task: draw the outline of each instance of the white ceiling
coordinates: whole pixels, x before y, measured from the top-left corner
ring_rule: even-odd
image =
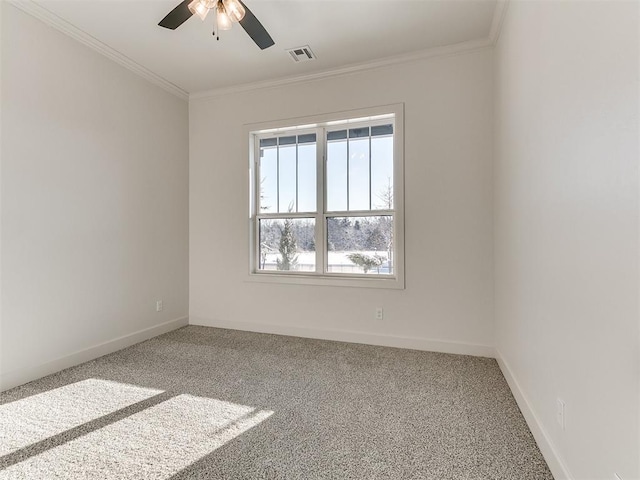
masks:
[[[213,21],[209,16],[204,23],[194,16],[173,32],[156,25],[181,0],[38,0],[37,4],[133,61],[189,93],[199,92],[262,81],[316,73],[380,59],[455,44],[488,38],[496,6],[495,0],[243,0],[273,37],[276,44],[262,52],[239,25],[234,25],[232,30],[223,32],[218,42],[211,34]],[[294,63],[284,50],[308,44],[319,59],[312,62]]]

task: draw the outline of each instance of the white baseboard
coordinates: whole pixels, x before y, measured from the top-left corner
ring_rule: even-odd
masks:
[[[527,423],[539,448],[549,467],[553,475],[555,480],[573,480],[574,478],[570,473],[550,438],[531,405],[508,364],[497,348],[495,350],[495,357],[502,372]]]
[[[249,322],[222,321],[190,316],[189,324],[262,333],[276,334],[280,335],[355,343],[411,349],[436,352],[495,358],[494,347],[485,345],[410,337],[387,335],[341,330],[322,329],[307,327],[290,326]]]
[[[0,392],[43,377],[48,375],[111,353],[187,325],[189,325],[189,317],[183,317],[141,330],[86,348],[53,360],[35,366],[19,369],[4,373],[0,378]]]

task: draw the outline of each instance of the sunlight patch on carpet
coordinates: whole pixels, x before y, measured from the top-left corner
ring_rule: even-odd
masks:
[[[24,479],[35,480],[96,478],[101,480],[130,479],[165,480],[268,418],[273,412],[214,399],[185,395],[179,395],[128,417],[16,464],[0,472],[0,479]]]
[[[5,404],[0,406],[0,457],[101,417],[161,393],[161,390],[140,387],[132,385],[97,379],[88,379]]]

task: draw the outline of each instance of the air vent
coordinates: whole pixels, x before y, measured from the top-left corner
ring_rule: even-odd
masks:
[[[287,50],[294,62],[301,62],[315,60],[316,58],[315,54],[313,53],[308,45],[305,46],[292,48]]]

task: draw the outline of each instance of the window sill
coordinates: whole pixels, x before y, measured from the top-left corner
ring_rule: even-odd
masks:
[[[338,287],[373,288],[378,289],[405,289],[404,279],[396,277],[387,277],[383,278],[375,277],[371,278],[367,277],[356,277],[340,275],[307,275],[300,273],[284,274],[262,273],[252,273],[247,276],[246,282],[281,284],[308,285]]]

